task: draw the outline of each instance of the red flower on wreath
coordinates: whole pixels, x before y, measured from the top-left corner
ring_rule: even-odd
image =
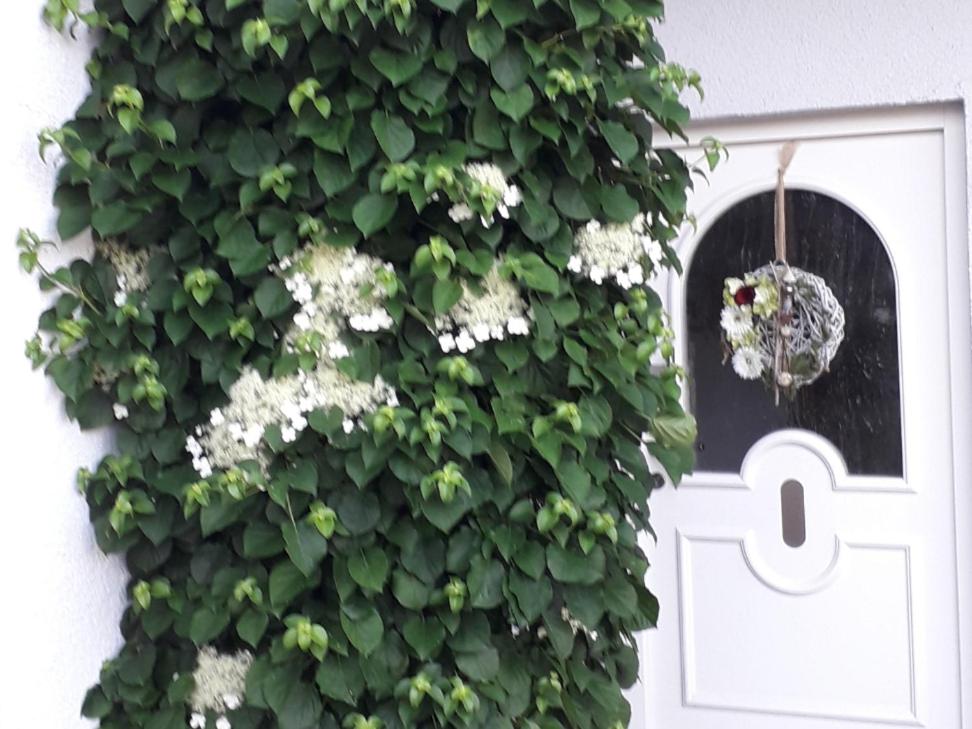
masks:
[[[753,286],[740,286],[734,294],[734,303],[738,306],[752,305],[755,299],[756,291]]]

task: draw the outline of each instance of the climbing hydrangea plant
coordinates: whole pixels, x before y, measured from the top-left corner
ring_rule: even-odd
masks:
[[[690,171],[675,153],[651,146],[655,128],[677,133],[688,116],[678,98],[699,79],[665,60],[651,30],[662,6],[654,0],[101,0],[85,13],[75,0],[48,0],[45,16],[58,29],[89,25],[100,37],[88,68],[92,89],[72,122],[41,134],[41,146],[62,152],[55,201],[62,240],[92,230],[96,255],[52,271],[42,262],[48,242],[25,230],[18,241],[22,264],[54,297],[27,352],[64,393],[67,411],[85,429],[116,423],[117,450],[79,477],[100,547],[125,556],[132,599],[121,624],[124,643],[84,702],[83,713],[108,729],[398,729],[432,727],[619,729],[630,719],[622,693],[638,676],[633,634],[654,624],[659,606],[642,582],[648,565],[636,537],[649,528],[647,499],[662,477],[647,467],[646,449],[675,481],[690,467],[694,425],[679,405],[679,376],[660,299],[645,283],[676,260],[668,246],[682,222]]]

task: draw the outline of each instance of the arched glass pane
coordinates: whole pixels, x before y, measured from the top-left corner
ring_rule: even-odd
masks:
[[[772,191],[745,199],[721,216],[700,241],[687,272],[688,361],[691,374],[692,408],[699,422],[697,470],[737,473],[747,451],[762,436],[784,428],[804,428],[829,439],[842,453],[850,473],[901,476],[903,471],[896,293],[893,268],[885,247],[867,222],[847,206],[819,192],[787,191],[788,261],[794,265],[824,278],[846,311],[845,339],[831,366],[831,371],[798,391],[792,403],[784,398],[778,408],[762,382],[742,381],[723,360],[719,319],[724,278],[748,272],[774,259]]]

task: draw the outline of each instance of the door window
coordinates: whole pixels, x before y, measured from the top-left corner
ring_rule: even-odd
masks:
[[[792,401],[783,398],[778,407],[761,382],[743,381],[723,359],[719,321],[724,278],[754,270],[774,259],[774,199],[771,191],[738,202],[718,219],[701,240],[687,271],[688,360],[691,378],[691,406],[699,425],[697,471],[738,472],[747,450],[763,436],[780,429],[797,428],[812,431],[828,439],[841,451],[850,474],[902,476],[903,466],[895,274],[886,248],[868,222],[846,205],[824,194],[793,189],[786,193],[789,263],[821,276],[829,285],[846,312],[845,339],[828,372],[798,392]]]

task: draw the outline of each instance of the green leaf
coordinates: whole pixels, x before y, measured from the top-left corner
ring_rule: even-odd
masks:
[[[433,287],[433,308],[438,315],[447,312],[458,302],[462,295],[463,290],[462,286],[458,282],[448,279],[445,279],[436,281]]]
[[[314,172],[317,180],[325,194],[329,196],[337,195],[347,189],[355,181],[355,176],[348,164],[347,159],[343,156],[327,153],[319,150],[315,153]]]
[[[159,119],[149,123],[147,126],[150,133],[161,141],[167,142],[171,144],[175,144],[177,140],[177,133],[173,124],[165,119]]]
[[[397,197],[375,193],[369,193],[360,199],[354,206],[352,210],[352,218],[356,227],[367,237],[384,228],[392,219],[397,209]]]
[[[279,554],[284,551],[285,545],[280,529],[275,525],[260,521],[255,521],[247,526],[243,534],[243,556],[249,559],[261,559]]]
[[[489,455],[501,478],[508,485],[512,483],[513,477],[513,466],[508,450],[498,441],[494,441],[490,446],[489,451]]]
[[[225,84],[223,77],[215,66],[205,61],[197,55],[193,54],[179,66],[176,79],[176,87],[181,99],[191,102],[200,101],[213,97]]]
[[[523,2],[523,0],[491,0],[489,4],[490,11],[500,24],[504,30],[520,23],[528,18],[530,14],[529,3]],[[540,5],[535,2],[534,5]]]
[[[306,4],[303,0],[264,0],[264,16],[271,25],[289,25],[295,23],[300,17],[301,11]]]
[[[493,19],[487,19],[471,23],[467,30],[467,38],[471,52],[482,60],[488,63],[499,53],[505,42],[505,34],[500,26]]]
[[[487,647],[474,652],[458,652],[455,656],[457,668],[471,680],[482,682],[491,681],[499,671],[499,653],[494,647]]]
[[[136,225],[142,218],[142,213],[131,208],[123,202],[117,202],[94,210],[91,216],[92,227],[103,237],[115,236],[126,232]]]
[[[374,67],[396,87],[401,85],[414,77],[423,69],[424,61],[422,57],[413,53],[402,54],[393,52],[381,47],[377,47],[369,53],[369,59]]]
[[[403,160],[411,153],[415,145],[415,135],[401,117],[376,111],[371,114],[371,126],[379,145],[392,162],[397,162]]]
[[[610,187],[606,186],[600,189],[600,200],[601,206],[607,218],[614,222],[625,223],[630,222],[639,212],[638,202],[630,196],[623,185],[615,185]]]
[[[278,145],[270,133],[261,129],[254,130],[244,127],[235,133],[231,139],[228,151],[228,161],[233,170],[245,177],[258,177],[268,168],[272,167],[278,162],[280,151]]]
[[[278,564],[271,572],[269,579],[269,587],[270,601],[275,610],[281,610],[285,608],[300,594],[311,587],[311,583],[292,561],[287,560]]]
[[[431,596],[431,589],[421,581],[404,570],[396,570],[393,577],[392,591],[395,597],[402,606],[410,610],[421,610],[427,605]]]
[[[547,562],[551,575],[560,582],[567,584],[576,584],[591,585],[595,584],[603,579],[605,568],[605,555],[600,546],[596,546],[587,556],[578,550],[567,549],[557,544],[550,544],[547,548]]]
[[[477,560],[471,568],[467,579],[472,608],[493,608],[501,604],[503,599],[503,584],[505,576],[505,570],[500,562],[493,560]]]
[[[546,577],[531,579],[516,570],[512,570],[510,576],[509,587],[523,615],[531,623],[539,618],[551,603],[554,594],[552,585]]]
[[[198,646],[209,643],[219,636],[227,626],[230,620],[230,613],[223,609],[217,610],[207,607],[203,607],[194,612],[191,619],[189,635],[191,640]]]
[[[571,219],[587,221],[593,218],[593,214],[582,195],[579,187],[575,181],[569,178],[560,177],[555,187],[553,194],[554,204],[561,213]]]
[[[598,23],[600,19],[601,13],[600,3],[590,0],[570,0],[570,5],[571,11],[575,19],[576,29],[582,29],[590,27]]]
[[[152,181],[154,185],[164,192],[176,198],[181,202],[191,186],[192,177],[189,169],[185,168],[179,171],[171,170],[166,170],[154,173],[152,176]]]
[[[559,291],[560,279],[556,271],[545,262],[538,255],[530,253],[521,257],[522,273],[521,280],[529,287],[535,290],[551,294],[555,294]]]
[[[443,642],[446,632],[445,628],[439,620],[433,617],[412,616],[407,619],[402,629],[402,633],[405,640],[421,660],[428,660],[434,656]]]
[[[357,660],[353,658],[345,658],[335,655],[329,655],[325,661],[318,667],[315,678],[318,688],[322,695],[355,707],[365,687],[365,680]]]
[[[291,687],[286,700],[277,712],[277,726],[281,729],[316,729],[319,725],[318,721],[322,712],[322,705],[318,691],[311,685],[299,681]]]
[[[287,553],[293,563],[306,577],[310,577],[327,553],[328,547],[327,541],[315,527],[305,521],[300,521],[295,524],[286,523],[281,526],[281,530],[286,546]]]
[[[463,5],[468,0],[430,0],[433,4],[449,12],[455,13],[457,9]]]
[[[256,649],[265,632],[269,622],[269,616],[264,612],[253,609],[249,609],[237,620],[237,632],[242,640]]]
[[[351,643],[364,657],[369,655],[380,645],[384,630],[382,619],[374,607],[368,605],[349,611],[346,606],[341,612],[340,623]]]
[[[364,589],[377,593],[382,591],[389,572],[389,562],[384,550],[376,546],[371,546],[352,553],[348,558],[348,566],[349,574],[356,583]]]
[[[492,61],[490,65],[492,76],[504,91],[510,91],[518,87],[527,80],[530,68],[530,62],[525,53],[516,45],[510,44],[505,46],[501,51]]]
[[[498,110],[518,122],[529,113],[533,107],[535,96],[529,84],[523,84],[515,90],[507,92],[494,88],[491,92],[491,97]]]
[[[286,312],[293,305],[293,300],[284,283],[280,278],[273,276],[262,280],[254,293],[254,301],[263,318],[272,319]]]
[[[637,138],[620,123],[607,121],[601,121],[599,125],[602,135],[620,162],[626,165],[638,152],[639,146]]]
[[[122,4],[126,12],[132,20],[137,23],[141,22],[150,11],[158,5],[158,0],[123,0]]]

